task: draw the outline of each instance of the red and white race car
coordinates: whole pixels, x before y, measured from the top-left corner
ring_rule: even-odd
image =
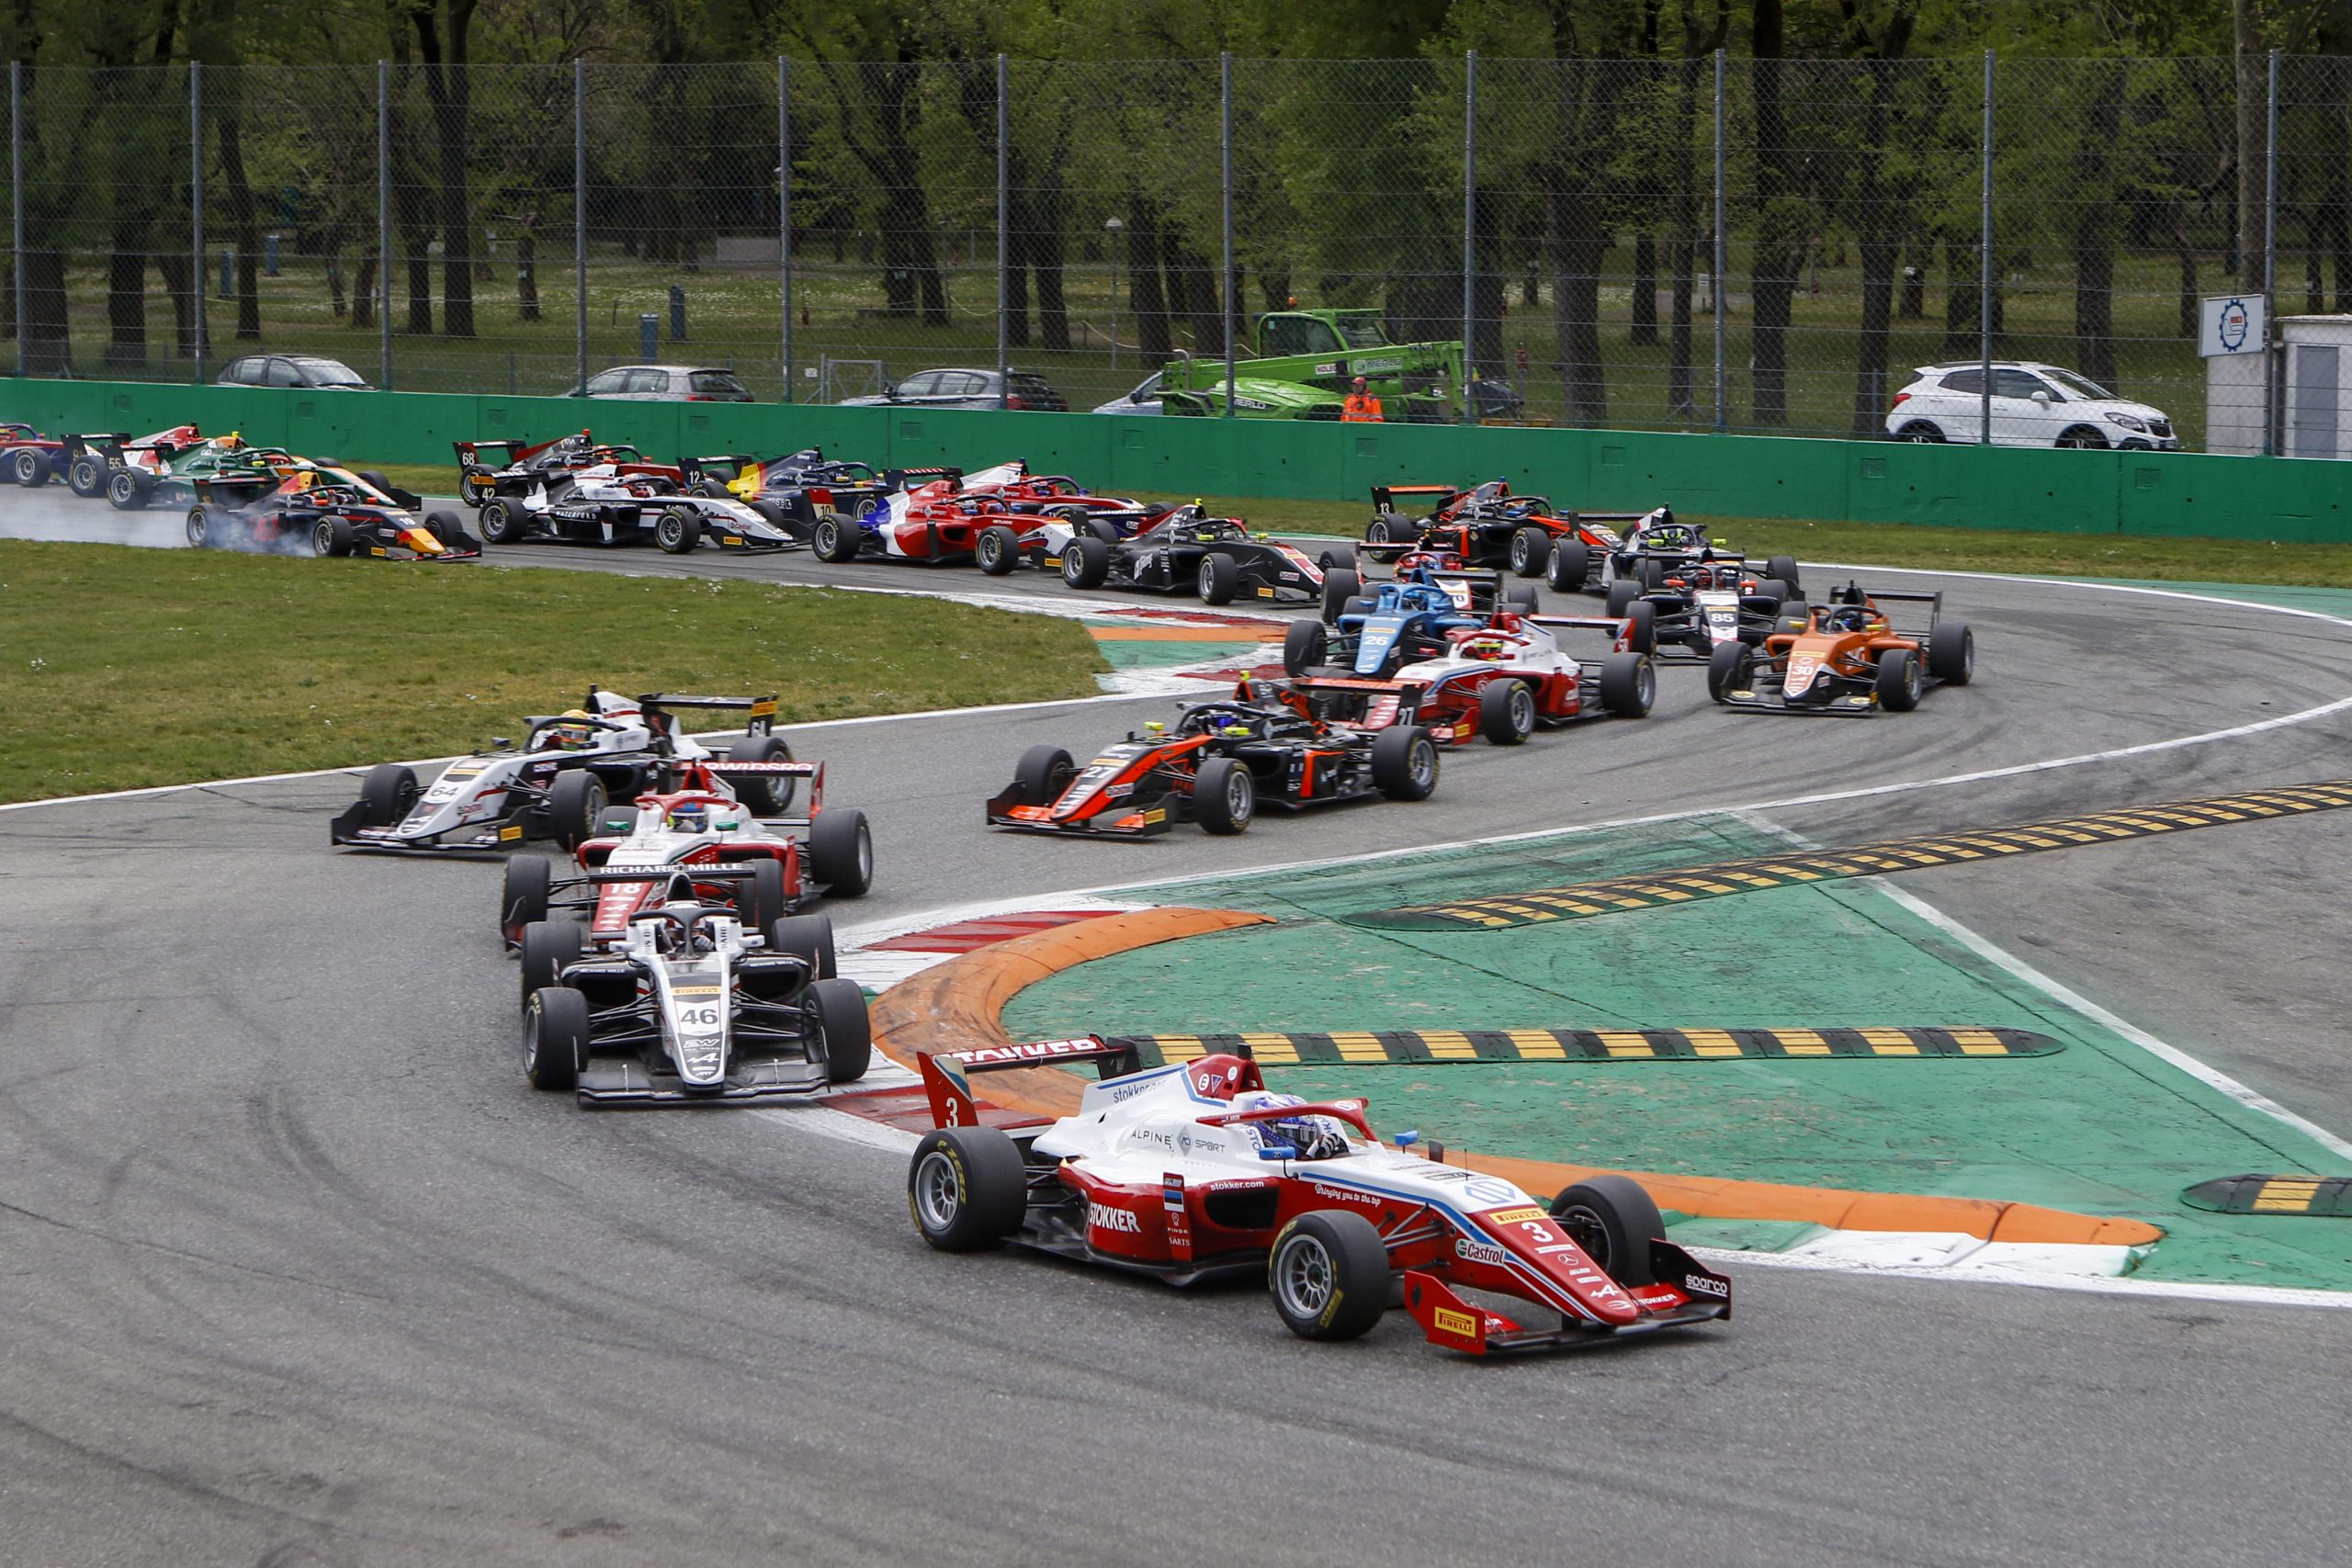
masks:
[[[1579,1347],[1730,1316],[1730,1283],[1664,1239],[1659,1210],[1636,1182],[1601,1174],[1571,1184],[1546,1205],[1509,1181],[1412,1152],[1416,1134],[1383,1146],[1371,1132],[1361,1099],[1311,1103],[1266,1090],[1254,1061],[1223,1054],[1138,1072],[1133,1046],[1091,1037],[922,1055],[920,1062],[935,1129],[918,1144],[909,1171],[910,1211],[924,1239],[941,1251],[972,1251],[1009,1240],[1051,1254],[1152,1275],[1180,1286],[1214,1276],[1264,1274],[1282,1321],[1303,1338],[1351,1339],[1373,1328],[1397,1295],[1431,1343],[1472,1354]],[[1046,1124],[987,1125],[968,1085],[971,1073],[1090,1060],[1106,1076],[1085,1088],[1078,1113]],[[1527,1327],[1460,1290],[1516,1297],[1558,1321]]]
[[[1444,656],[1404,664],[1389,679],[1301,675],[1288,683],[1316,712],[1335,722],[1377,730],[1400,722],[1423,726],[1439,744],[1459,744],[1481,734],[1496,745],[1518,745],[1537,729],[1597,716],[1645,717],[1655,705],[1656,671],[1649,650],[1642,645],[1647,627],[1634,617],[1535,615],[1504,610],[1483,626],[1450,629]],[[1557,633],[1577,630],[1607,637],[1607,650],[1596,658],[1579,659],[1562,649]]]
[[[606,824],[625,831],[587,839],[574,852],[575,866],[560,872],[549,856],[519,853],[506,862],[499,922],[505,942],[523,951],[525,998],[584,950],[605,951],[625,942],[629,923],[644,909],[673,897],[732,906],[746,931],[763,932],[819,897],[856,897],[869,890],[873,866],[871,834],[862,811],[823,806],[823,765],[794,762],[786,758],[764,761],[685,761],[678,766],[680,788],[639,796],[631,812]],[[789,810],[793,784],[809,781],[808,814],[760,819],[719,779],[755,773]],[[831,975],[830,922],[825,922],[823,976]],[[584,925],[548,919],[558,909],[582,914]]]
[[[820,559],[840,563],[865,558],[943,565],[975,560],[992,576],[1009,571],[1024,558],[1041,558],[1037,536],[1051,522],[1113,542],[1125,536],[1156,511],[1129,501],[1091,495],[1066,476],[1032,477],[1023,461],[1016,460],[968,474],[952,469],[904,469],[908,481],[898,492],[867,500],[854,518],[835,509],[820,514],[811,533],[811,547]]]

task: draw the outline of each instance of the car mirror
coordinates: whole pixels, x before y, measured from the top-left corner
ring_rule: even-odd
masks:
[[[2045,409],[2051,406],[2052,400],[2051,395],[2045,390],[2037,389],[2030,394],[2030,400],[2041,407]]]
[[[491,744],[492,749],[497,750],[510,750],[514,744],[510,737],[499,736],[492,738]]]

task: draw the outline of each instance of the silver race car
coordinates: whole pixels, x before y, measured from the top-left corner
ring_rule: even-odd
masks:
[[[704,770],[714,791],[734,796],[756,816],[778,816],[789,806],[798,773],[783,740],[772,733],[777,699],[649,694],[633,698],[592,688],[582,706],[560,715],[530,716],[526,739],[519,748],[500,738],[491,751],[457,759],[429,787],[421,788],[413,769],[400,763],[379,764],[365,775],[358,799],[332,820],[332,844],[378,852],[483,852],[512,848],[528,838],[549,838],[572,850],[603,829],[607,805],[670,786],[686,766]],[[747,733],[721,759],[679,728],[674,714],[684,709],[745,713]]]
[[[870,1024],[863,993],[854,981],[827,977],[832,945],[830,921],[820,915],[776,919],[759,934],[749,933],[732,911],[695,902],[681,875],[677,897],[640,908],[613,948],[560,964],[548,983],[526,989],[524,1068],[534,1088],[574,1090],[582,1103],[736,1103],[807,1094],[863,1077],[871,1059]],[[525,929],[525,957],[570,942],[577,952],[579,926],[546,922]]]
[[[596,545],[637,543],[650,536],[664,552],[691,553],[706,539],[721,547],[757,553],[803,547],[799,541],[747,504],[729,496],[684,492],[665,476],[628,471],[624,465],[605,463],[577,469],[558,469],[539,477],[522,495],[492,497],[482,503],[479,529],[487,543],[503,546],[534,541]]]

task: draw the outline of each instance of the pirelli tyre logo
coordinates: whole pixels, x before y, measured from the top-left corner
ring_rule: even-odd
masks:
[[[1350,914],[1341,918],[1346,923],[1380,928],[1447,931],[1503,929],[1564,919],[1581,919],[1804,884],[1891,874],[2352,807],[2352,781],[2336,781],[2142,807],[1986,830],[1894,840],[1845,849],[1751,858],[1647,874],[1610,878],[1510,895]]]
[[[1990,1059],[2045,1056],[2064,1049],[2062,1043],[2045,1034],[2005,1028],[1953,1026],[1920,1028],[1870,1027],[1792,1029],[1590,1031],[1541,1029],[1243,1033],[1132,1036],[1105,1041],[1106,1045],[1134,1047],[1146,1068],[1216,1054],[1248,1055],[1267,1066],[1376,1066],[1530,1061],[1589,1063],[1713,1061],[1717,1060]]]
[[[2213,1179],[2187,1189],[2181,1196],[2191,1206],[2222,1213],[2352,1219],[2352,1177],[2324,1178],[2302,1175],[2267,1175],[2252,1174]]]

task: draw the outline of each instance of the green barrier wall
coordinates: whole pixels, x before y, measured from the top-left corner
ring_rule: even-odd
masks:
[[[658,457],[744,451],[768,457],[813,444],[881,466],[981,466],[1020,456],[1039,471],[1069,471],[1098,490],[1329,500],[1351,516],[1375,482],[1460,482],[1496,476],[1586,510],[1640,510],[1664,502],[1695,514],[2298,541],[2352,539],[2346,502],[2352,465],[2312,460],[1914,446],[1882,443],[1580,430],[1490,429],[794,406],[663,403],[386,392],[326,392],[159,384],[19,380],[0,383],[0,416],[51,432],[116,430],[142,434],[185,422],[314,455],[385,463],[453,463],[450,442],[463,438],[545,438],[583,426]]]

